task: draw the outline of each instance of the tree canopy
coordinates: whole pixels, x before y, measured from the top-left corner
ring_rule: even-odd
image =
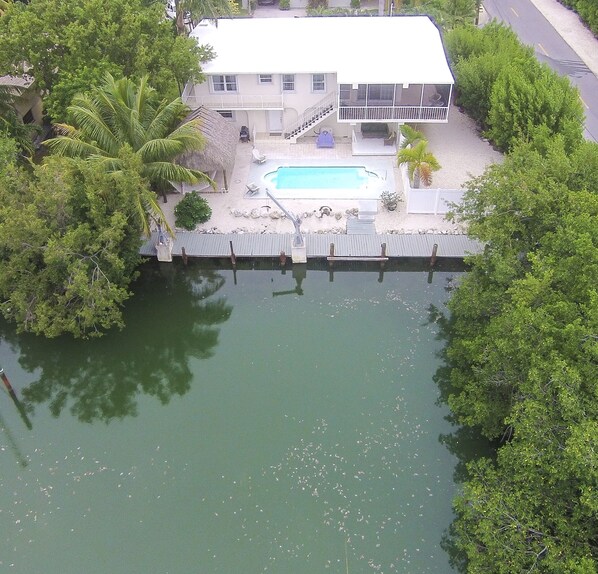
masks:
[[[137,218],[136,204],[139,194],[149,194],[147,184],[140,176],[135,157],[129,153],[130,167],[116,177],[89,163],[50,157],[44,165],[34,167],[31,175],[6,161],[0,172],[0,311],[5,318],[17,324],[18,329],[51,337],[66,333],[83,338],[98,335],[108,328],[123,326],[121,306],[130,295],[128,287],[139,261],[141,226]]]
[[[457,100],[485,131],[487,136],[503,151],[510,151],[520,139],[532,139],[536,128],[544,126],[550,133],[564,136],[569,150],[573,150],[582,139],[583,129],[583,109],[576,90],[569,81],[536,60],[532,48],[522,45],[511,29],[494,22],[482,28],[466,26],[450,31],[446,36],[447,51],[454,67],[458,89]]]
[[[577,175],[598,160],[598,145],[586,141],[570,153],[564,138],[543,129],[528,143],[519,143],[501,166],[497,165],[469,184],[464,203],[454,216],[469,227],[469,234],[488,244],[484,253],[471,259],[471,269],[449,301],[452,317],[447,355],[449,378],[443,394],[459,423],[478,428],[488,438],[503,441],[495,461],[484,459],[468,464],[469,476],[455,505],[457,516],[452,533],[455,546],[463,554],[466,572],[520,573],[536,571],[550,573],[595,573],[598,554],[597,442],[598,400],[598,196],[595,177],[585,181]]]
[[[29,74],[35,78],[37,88],[46,95],[44,99],[45,109],[54,121],[65,121],[67,108],[74,96],[101,82],[108,71],[116,77],[128,76],[137,81],[147,74],[151,77],[153,86],[161,97],[171,99],[180,94],[185,83],[190,80],[201,81],[200,63],[211,57],[211,50],[199,48],[195,40],[176,35],[173,23],[165,18],[162,3],[148,3],[142,0],[76,0],[65,2],[58,0],[32,0],[26,4],[18,2],[9,5],[0,21],[0,74]]]

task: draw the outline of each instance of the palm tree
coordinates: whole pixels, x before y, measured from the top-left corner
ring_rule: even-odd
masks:
[[[45,142],[52,151],[61,156],[83,158],[101,165],[109,172],[118,174],[127,165],[125,149],[132,150],[140,167],[140,173],[150,184],[154,191],[161,191],[166,199],[165,191],[171,182],[197,183],[202,180],[214,187],[214,182],[204,173],[175,164],[176,158],[182,154],[203,148],[205,141],[199,130],[198,121],[180,123],[190,109],[178,98],[170,102],[157,100],[156,92],[147,84],[147,77],[142,78],[138,85],[128,78],[116,80],[108,73],[104,85],[92,89],[91,93],[77,95],[68,109],[74,125],[59,124],[55,126],[60,135]],[[144,210],[143,225],[145,233],[149,232],[150,220],[166,222],[162,211],[154,199],[151,206],[140,204],[139,209]]]
[[[398,151],[397,158],[398,165],[407,164],[409,177],[413,184],[414,188],[420,188],[420,181],[426,186],[431,185],[432,179],[432,172],[440,169],[440,164],[431,152],[427,149],[428,141],[423,138],[410,147],[406,147]]]
[[[187,13],[193,22],[197,23],[204,19],[215,19],[225,17],[231,17],[235,9],[233,6],[234,0],[174,0],[176,17],[176,24],[178,35],[184,35],[187,31],[185,23]]]
[[[412,146],[421,140],[425,139],[423,132],[419,131],[412,127],[408,124],[403,124],[400,129],[401,133],[401,142],[400,147],[404,148],[408,146]]]

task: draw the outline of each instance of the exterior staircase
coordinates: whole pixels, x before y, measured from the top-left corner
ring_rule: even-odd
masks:
[[[286,127],[283,131],[285,139],[295,142],[297,138],[304,134],[322,121],[337,111],[337,93],[329,94],[314,106],[309,108],[300,116],[296,122]]]

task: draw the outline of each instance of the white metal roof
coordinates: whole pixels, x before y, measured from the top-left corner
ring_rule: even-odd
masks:
[[[203,22],[194,29],[191,35],[201,44],[210,44],[216,52],[216,58],[202,66],[207,74],[265,74],[336,73],[338,83],[423,83],[453,84],[454,80],[448,65],[438,29],[427,16],[399,16],[395,17],[354,17],[254,18],[220,19],[217,23]]]

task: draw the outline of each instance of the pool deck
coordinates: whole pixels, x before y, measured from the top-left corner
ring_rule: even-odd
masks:
[[[396,150],[379,142],[365,141],[373,155],[353,155],[354,150],[349,138],[336,138],[335,148],[317,148],[315,139],[294,144],[258,133],[255,142],[237,144],[234,168],[227,178],[228,191],[224,189],[223,173],[216,174],[217,191],[204,190],[200,193],[208,202],[212,210],[211,218],[192,232],[177,231],[172,253],[175,257],[181,255],[183,246],[189,257],[230,257],[230,240],[238,257],[278,257],[281,250],[290,256],[293,225],[273,202],[265,196],[265,188],[253,197],[247,194],[247,184],[257,180],[259,186],[263,174],[281,165],[361,165],[377,171],[388,169],[386,176],[389,184],[394,180],[394,191],[404,199],[404,191],[394,155]],[[285,208],[302,219],[301,230],[306,235],[307,257],[327,257],[331,243],[335,243],[335,255],[374,257],[380,255],[382,243],[386,243],[388,257],[430,257],[432,244],[438,244],[438,257],[459,257],[480,251],[480,245],[468,239],[463,229],[440,215],[408,214],[402,201],[396,211],[390,212],[380,206],[370,227],[373,235],[355,235],[354,222],[362,222],[354,216],[362,200],[322,199],[280,199]],[[434,176],[434,186],[450,189],[458,188],[473,176],[480,175],[487,165],[501,161],[501,156],[479,137],[474,122],[452,107],[449,124],[416,126],[425,131],[431,148],[443,167]],[[174,228],[174,208],[183,195],[174,192],[162,206],[169,224]],[[268,160],[260,166],[252,161],[253,144]],[[143,246],[142,253],[147,256],[155,255],[154,241],[150,240]],[[328,207],[329,215],[323,215],[323,208]],[[377,155],[383,151],[392,155]]]

